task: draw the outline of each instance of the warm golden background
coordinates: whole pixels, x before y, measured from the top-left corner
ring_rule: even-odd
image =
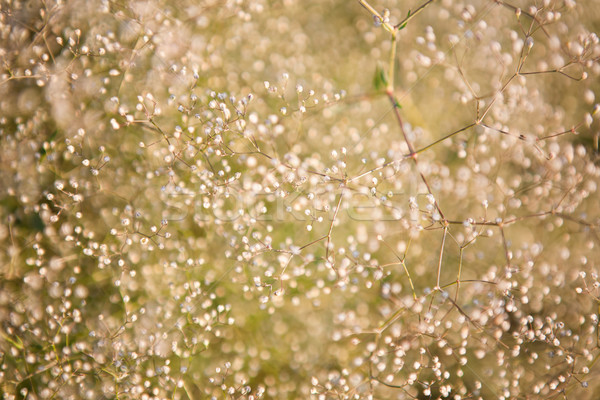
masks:
[[[384,0],[362,1],[307,0],[55,1],[0,1],[0,391],[6,399],[538,399],[596,399],[599,392],[600,209],[599,182],[600,0]]]

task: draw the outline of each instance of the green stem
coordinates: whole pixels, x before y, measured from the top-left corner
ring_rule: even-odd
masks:
[[[397,32],[395,29],[392,33],[392,42],[390,54],[388,74],[388,84],[386,90],[389,94],[393,95],[394,91],[395,65],[396,52],[397,42]]]
[[[433,2],[435,0],[428,0],[420,6],[413,12],[411,14],[410,9],[408,15],[404,19],[394,26],[395,29],[398,30],[402,29],[408,22],[426,8],[429,4]]]

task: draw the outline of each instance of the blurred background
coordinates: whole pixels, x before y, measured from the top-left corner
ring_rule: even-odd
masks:
[[[0,391],[6,399],[221,399],[358,399],[595,398],[598,392],[599,210],[599,149],[600,1],[520,0],[350,1],[79,1],[0,1]],[[397,40],[380,22],[386,8]]]

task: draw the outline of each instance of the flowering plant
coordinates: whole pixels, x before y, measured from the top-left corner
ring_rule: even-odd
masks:
[[[596,96],[600,83],[599,1],[548,0],[296,1],[55,1],[11,2],[1,5],[0,142],[0,389],[5,399],[113,399],[280,398],[351,399],[592,398],[598,392],[600,219],[598,207],[600,111]]]

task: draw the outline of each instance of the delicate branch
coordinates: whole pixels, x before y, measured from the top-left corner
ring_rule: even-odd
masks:
[[[400,30],[404,28],[409,21],[423,11],[428,5],[434,1],[435,0],[428,0],[417,8],[414,12],[409,11],[407,15],[404,19],[394,26],[395,29]]]

